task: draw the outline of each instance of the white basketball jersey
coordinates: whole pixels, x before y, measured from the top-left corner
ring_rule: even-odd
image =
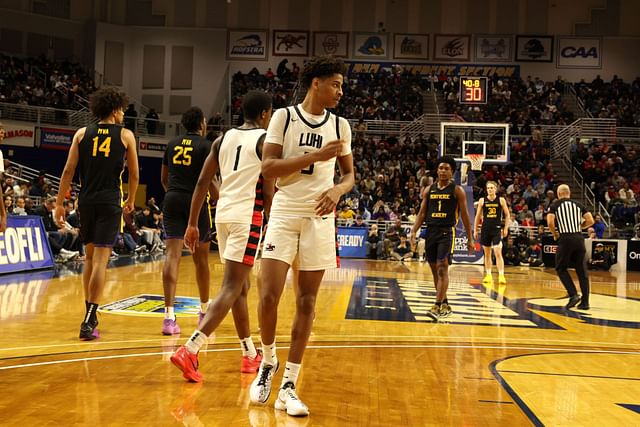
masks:
[[[282,145],[282,159],[301,156],[307,153],[319,150],[323,144],[340,138],[345,141],[339,156],[345,156],[351,154],[351,131],[350,126],[346,119],[337,116],[327,111],[322,115],[318,116],[309,114],[298,105],[277,110],[273,115],[267,133],[265,143],[272,143]],[[271,211],[272,215],[304,217],[315,217],[316,198],[326,190],[334,186],[334,181],[336,158],[325,161],[317,162],[305,169],[277,179],[276,185],[278,190],[274,196]]]
[[[220,145],[218,153],[219,168],[222,182],[219,191],[219,197],[216,208],[216,222],[225,223],[251,223],[262,217],[263,201],[261,167],[261,161],[257,151],[257,142],[267,132],[263,129],[242,129],[236,128],[228,131],[224,136]]]

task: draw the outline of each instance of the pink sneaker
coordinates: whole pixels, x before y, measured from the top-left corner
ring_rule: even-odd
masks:
[[[177,319],[171,320],[173,319],[164,319],[163,321],[162,334],[165,335],[169,335],[180,334],[181,332],[180,328],[177,323]]]
[[[248,356],[243,356],[241,363],[241,373],[254,373],[258,372],[261,362],[263,358],[262,351],[257,349],[257,354],[255,358],[251,358]]]

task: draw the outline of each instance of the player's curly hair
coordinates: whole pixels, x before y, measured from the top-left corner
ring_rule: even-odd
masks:
[[[182,115],[181,122],[188,132],[198,132],[199,128],[205,117],[203,111],[198,107],[193,106],[186,110]]]
[[[346,75],[347,69],[346,65],[341,59],[328,55],[324,55],[313,58],[305,64],[300,77],[300,82],[304,88],[309,88],[314,78],[322,78],[331,76],[335,74],[339,74]]]
[[[454,158],[450,156],[442,156],[444,157],[440,157],[437,161],[437,165],[439,165],[443,163],[449,164],[453,172],[457,171],[456,170],[456,162]]]
[[[120,108],[125,109],[128,103],[128,98],[126,94],[115,87],[103,87],[92,94],[90,98],[90,108],[95,117],[101,120],[105,119],[111,115],[113,111],[117,110]]]

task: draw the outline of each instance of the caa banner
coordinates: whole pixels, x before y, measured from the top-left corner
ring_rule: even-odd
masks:
[[[68,150],[72,142],[75,130],[71,129],[41,127],[37,129],[36,138],[40,147],[45,149]]]
[[[339,253],[340,257],[366,258],[366,250],[365,243],[367,236],[367,229],[364,227],[338,227],[338,232],[337,236],[339,248]]]
[[[37,216],[8,216],[7,229],[4,233],[0,233],[0,274],[50,268],[54,266],[53,258],[41,217]]]
[[[584,38],[582,37],[559,37],[557,45],[557,68],[593,68],[598,69],[602,68],[602,39],[597,37]]]
[[[518,77],[520,74],[520,65],[478,64],[447,64],[423,63],[419,64],[405,63],[400,64],[387,62],[353,61],[346,61],[349,73],[368,73],[391,72],[393,67],[401,67],[404,71],[425,76],[430,75],[438,75],[443,74],[447,76],[483,76],[490,77],[497,75],[500,77]]]

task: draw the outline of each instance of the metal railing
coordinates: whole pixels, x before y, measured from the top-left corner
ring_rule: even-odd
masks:
[[[58,109],[47,107],[43,107],[6,103],[0,103],[0,118],[7,120],[12,120],[30,122],[40,126],[44,124],[77,127],[84,126],[95,121],[93,117],[89,112],[73,110]]]
[[[559,159],[569,155],[570,149],[572,144],[583,138],[608,140],[615,139],[617,134],[616,123],[616,119],[606,119],[580,118],[569,125],[564,127],[551,137],[552,158]]]
[[[427,136],[433,134],[438,140],[440,136],[440,123],[444,121],[454,121],[454,116],[450,114],[424,114],[411,122],[399,122],[405,124],[400,129],[400,133],[404,134],[408,134],[413,137],[422,135]]]
[[[11,174],[5,174],[6,176],[10,176],[19,181],[26,182],[34,182],[36,178],[40,177],[40,170],[34,169],[22,164],[10,161],[9,169],[15,173]],[[60,178],[56,176],[49,174],[45,173],[44,176],[50,184],[50,188],[57,193],[59,188],[60,182]]]
[[[573,183],[576,187],[580,189],[580,193],[581,197],[587,206],[591,208],[594,215],[599,213],[608,229],[611,225],[611,215],[603,204],[597,200],[595,194],[588,183],[586,183],[583,176],[578,169],[573,166],[568,155],[560,159],[562,163],[569,172]]]
[[[583,100],[578,96],[573,84],[564,84],[564,92],[563,96],[570,99],[571,103],[575,105],[575,113],[577,118],[593,118],[592,114],[585,108]]]

